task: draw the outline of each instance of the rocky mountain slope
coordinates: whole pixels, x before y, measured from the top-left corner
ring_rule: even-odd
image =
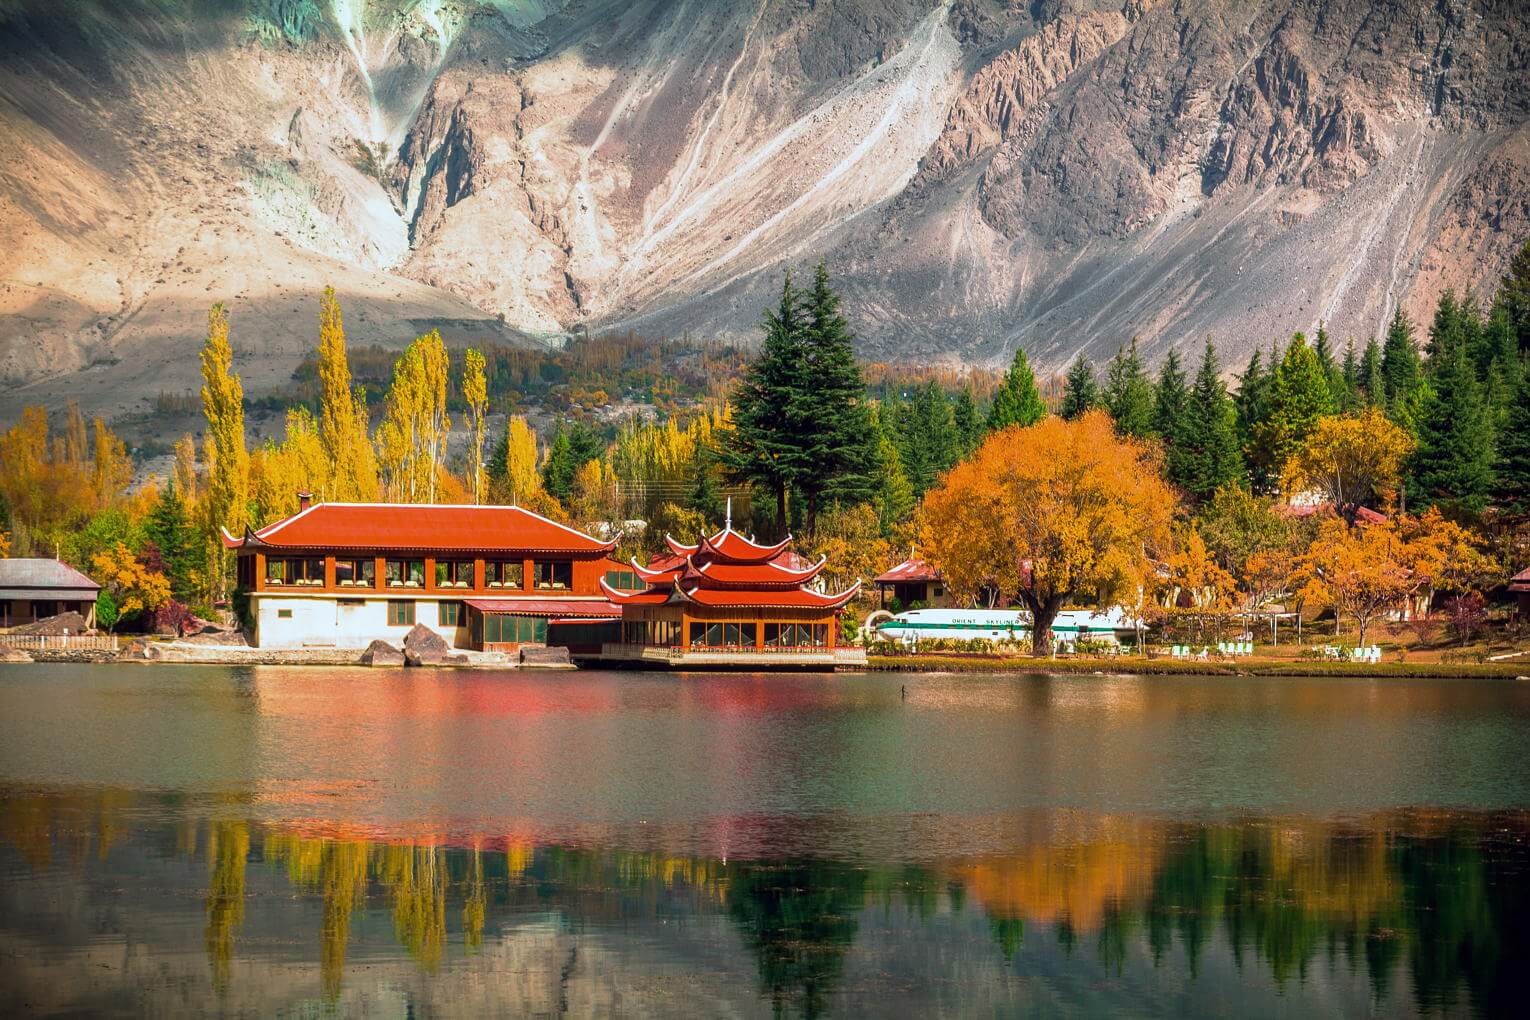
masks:
[[[454,341],[552,342],[584,326],[748,338],[784,267],[831,260],[868,354],[888,358],[1002,361],[1021,343],[1043,369],[1058,369],[1080,351],[1103,360],[1134,333],[1153,354],[1214,335],[1233,353],[1324,320],[1338,336],[1368,337],[1398,303],[1420,312],[1445,285],[1486,291],[1530,226],[1530,9],[1514,0],[943,0],[79,0],[0,0],[0,266],[0,416],[74,395],[109,414],[132,409],[145,395],[194,389],[202,320],[211,301],[230,304],[241,368],[252,392],[279,388],[314,340],[318,289],[335,284],[356,341],[398,344],[435,323]]]

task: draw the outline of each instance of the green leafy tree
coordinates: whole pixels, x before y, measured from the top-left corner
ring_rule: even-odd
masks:
[[[1206,500],[1223,487],[1236,484],[1243,476],[1242,458],[1238,439],[1235,408],[1220,377],[1220,367],[1213,342],[1208,337],[1193,387],[1189,392],[1176,443],[1169,459],[1169,479],[1179,486],[1198,503]]]
[[[120,618],[117,602],[111,593],[103,588],[98,594],[95,606],[96,627],[105,629],[111,632]]]
[[[1100,406],[1101,396],[1092,365],[1081,352],[1070,367],[1065,378],[1064,392],[1060,409],[1061,416],[1067,420],[1074,420],[1090,409]]]
[[[1011,366],[995,395],[988,416],[988,431],[994,431],[1013,425],[1028,427],[1046,416],[1047,410],[1039,392],[1035,378],[1024,349],[1017,347]]]
[[[592,428],[580,421],[567,425],[560,425],[549,448],[548,457],[542,471],[544,489],[561,502],[567,502],[573,493],[574,477],[579,468],[590,460],[602,457],[606,446]]]
[[[1275,373],[1270,392],[1269,416],[1257,437],[1259,444],[1267,453],[1269,466],[1278,475],[1291,455],[1300,448],[1318,419],[1333,412],[1334,408],[1326,373],[1313,348],[1308,345],[1303,334],[1296,332]]]
[[[1123,435],[1145,437],[1152,433],[1155,407],[1155,393],[1139,355],[1137,338],[1133,338],[1129,345],[1120,349],[1109,365],[1103,393],[1103,402],[1115,423],[1117,431]]]

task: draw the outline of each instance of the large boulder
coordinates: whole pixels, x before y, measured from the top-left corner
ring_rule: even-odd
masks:
[[[568,648],[560,646],[529,646],[520,649],[520,660],[522,665],[543,668],[573,668]]]
[[[422,624],[416,624],[405,637],[403,644],[403,653],[406,664],[410,666],[430,666],[442,664],[451,654],[451,647],[439,634]]]
[[[145,661],[148,657],[147,653],[148,643],[141,639],[134,639],[119,649],[115,658],[119,661]]]
[[[406,661],[404,653],[386,642],[381,640],[374,640],[361,655],[360,661],[362,665],[384,667],[401,667],[405,665]]]
[[[87,622],[81,614],[71,611],[42,619],[26,625],[15,628],[15,633],[58,636],[56,635],[76,635],[85,633],[88,629]]]

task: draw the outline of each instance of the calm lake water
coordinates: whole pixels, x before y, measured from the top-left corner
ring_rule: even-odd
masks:
[[[755,1015],[1494,1015],[1521,1011],[1530,986],[1530,684],[1517,682],[1002,676],[744,676],[38,665],[0,667],[0,1015],[227,1013]]]

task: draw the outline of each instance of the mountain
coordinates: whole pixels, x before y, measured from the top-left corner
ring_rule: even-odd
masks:
[[[328,282],[340,291],[352,341],[397,345],[435,324],[453,341],[552,342],[585,327],[750,340],[784,268],[828,258],[869,357],[1000,363],[1021,343],[1041,370],[1057,370],[1080,352],[1102,361],[1134,334],[1151,356],[1215,335],[1230,357],[1323,320],[1337,337],[1373,335],[1398,302],[1421,316],[1445,285],[1488,293],[1530,224],[1530,9],[1515,0],[1032,0],[492,0],[75,0],[0,0],[0,237],[0,415],[73,397],[108,414],[140,409],[146,395],[192,391],[207,306],[226,301],[248,391],[278,392],[316,337],[317,293]]]

